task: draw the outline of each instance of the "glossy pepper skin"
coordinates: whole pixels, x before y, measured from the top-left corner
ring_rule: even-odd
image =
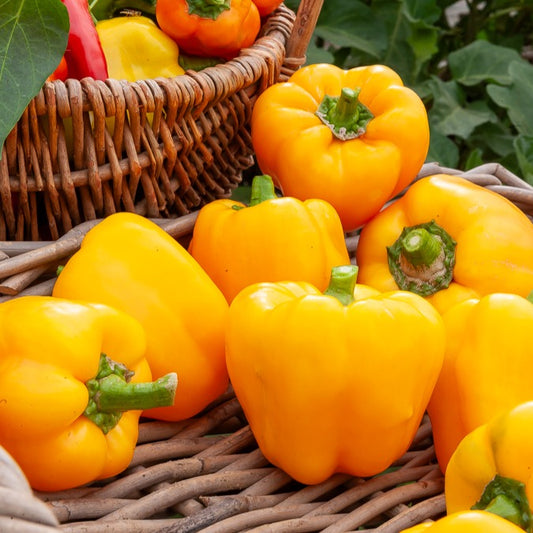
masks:
[[[143,329],[139,322],[124,313],[106,306],[41,296],[25,296],[0,304],[0,443],[17,461],[34,489],[45,491],[63,490],[115,475],[124,470],[131,461],[138,436],[138,421],[144,406],[165,405],[172,402],[176,386],[175,377],[167,376],[158,384],[148,383],[152,378],[145,354],[146,341]],[[106,378],[105,383],[115,390],[104,392],[104,381],[93,381],[99,372],[102,354],[124,367],[115,368],[125,373]],[[130,410],[120,413],[119,404]],[[99,389],[100,399],[93,395]],[[118,403],[97,403],[104,400]],[[159,399],[153,394],[163,394]]]
[[[398,289],[411,290],[426,297],[439,311],[444,312],[456,303],[471,297],[477,297],[493,292],[508,292],[527,296],[533,286],[533,225],[526,215],[507,199],[496,193],[460,177],[447,175],[434,175],[419,180],[410,186],[406,193],[377,215],[362,229],[356,254],[360,281],[384,291]],[[452,240],[442,247],[443,238]],[[435,234],[444,229],[444,235]]]
[[[308,484],[320,483],[336,472],[360,476],[370,476],[380,473],[407,450],[416,432],[441,367],[444,350],[444,331],[441,318],[434,308],[419,296],[401,291],[381,294],[374,289],[355,283],[354,265],[333,269],[332,282],[324,294],[306,282],[259,283],[243,289],[231,303],[226,346],[227,365],[233,387],[260,448],[267,459],[298,481]]]
[[[254,3],[258,9],[261,16],[262,17],[269,15],[271,13],[278,7],[283,3],[283,0],[253,0],[253,4]]]
[[[133,82],[139,80],[163,77],[174,77],[185,73],[178,61],[179,55],[178,45],[156,25],[154,21],[144,16],[124,16],[101,21],[96,24],[96,28],[107,62],[109,74],[111,78]]]
[[[189,251],[214,281],[230,303],[240,290],[253,283],[265,281],[305,280],[323,291],[327,287],[332,267],[350,262],[341,223],[333,207],[323,200],[308,200],[304,202],[294,198],[276,196],[271,178],[267,176],[256,176],[252,181],[252,194],[249,206],[229,199],[216,200],[205,205],[200,211],[194,229]]]
[[[105,56],[96,31],[95,24],[92,18],[87,0],[61,0],[68,10],[70,25],[67,48],[65,52],[65,56],[68,68],[68,77],[80,80],[86,77],[91,77],[96,80],[105,80],[109,77],[108,74]]]
[[[454,306],[443,315],[447,338],[446,353],[441,373],[428,406],[428,412],[431,417],[436,453],[441,470],[445,472],[450,458],[462,438],[479,426],[486,423],[500,412],[526,401],[533,400],[533,394],[529,378],[533,369],[533,362],[530,333],[533,328],[533,304],[525,298],[514,294],[494,293],[478,299],[469,299]]]
[[[261,23],[259,12],[252,0],[224,0],[220,1],[200,0],[158,0],[156,6],[156,16],[159,27],[167,34],[172,37],[183,51],[193,55],[231,59],[237,55],[241,49],[252,45],[257,37]]]
[[[457,512],[474,507],[492,512],[512,521],[525,530],[530,532],[532,527],[531,504],[533,500],[533,481],[531,475],[533,467],[533,449],[531,445],[533,437],[533,402],[529,401],[515,406],[490,419],[487,423],[477,427],[461,441],[449,461],[445,478],[445,491],[447,513]]]
[[[155,378],[170,372],[176,372],[180,383],[172,406],[147,410],[144,414],[152,418],[174,421],[188,418],[196,414],[226,390],[228,382],[224,351],[224,340],[228,305],[223,295],[206,273],[184,247],[153,222],[139,215],[123,212],[108,216],[87,233],[79,250],[69,259],[58,277],[52,295],[76,299],[97,301],[120,309],[138,319],[144,327],[147,335],[146,356]]]
[[[524,530],[507,520],[497,515],[484,511],[466,511],[450,514],[434,522],[423,523],[401,531],[404,533],[523,533]]]
[[[354,230],[375,215],[389,199],[404,188],[415,178],[425,159],[429,145],[429,129],[426,108],[415,92],[404,86],[399,76],[386,66],[374,65],[344,70],[330,64],[315,64],[303,67],[293,74],[287,82],[274,84],[266,89],[254,104],[251,127],[252,140],[258,164],[262,172],[271,176],[284,195],[301,199],[318,198],[326,200],[336,208],[346,231]]]

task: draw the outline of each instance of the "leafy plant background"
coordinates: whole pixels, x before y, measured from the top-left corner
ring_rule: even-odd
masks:
[[[344,68],[377,63],[385,64],[398,72],[406,85],[415,90],[426,104],[430,124],[431,144],[427,160],[449,167],[465,170],[486,162],[499,162],[533,185],[533,65],[529,59],[533,57],[533,2],[529,0],[460,1],[434,0],[325,0],[307,53],[307,63],[328,62]],[[297,10],[298,0],[287,0],[286,5]]]

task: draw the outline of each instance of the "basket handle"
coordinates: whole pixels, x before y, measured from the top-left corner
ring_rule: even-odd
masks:
[[[286,48],[286,57],[292,59],[300,58],[305,61],[306,51],[314,31],[324,0],[301,0],[297,10],[296,17],[293,28],[288,40]]]

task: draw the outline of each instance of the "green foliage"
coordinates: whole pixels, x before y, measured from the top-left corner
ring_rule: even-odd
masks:
[[[7,136],[17,122],[30,101],[37,94],[47,78],[55,69],[59,63],[67,45],[69,24],[68,12],[60,0],[0,0],[0,95],[0,146],[4,143]]]
[[[406,85],[414,89],[426,103],[431,131],[431,143],[428,159],[450,167],[466,169],[484,162],[498,161],[533,185],[533,64],[524,57],[527,45],[533,44],[533,2],[529,0],[488,0],[484,2],[443,0],[325,0],[307,56],[307,63],[327,62],[346,68],[377,63],[385,64],[397,71]],[[299,0],[288,0],[287,4],[295,10]]]

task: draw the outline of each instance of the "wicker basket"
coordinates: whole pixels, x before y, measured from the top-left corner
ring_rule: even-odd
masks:
[[[368,479],[338,474],[316,486],[303,486],[267,462],[259,450],[237,400],[231,390],[198,416],[183,422],[142,421],[138,445],[131,466],[116,478],[56,494],[32,494],[16,464],[0,455],[0,531],[28,533],[127,533],[177,532],[230,533],[246,531],[270,533],[323,531],[329,533],[349,532],[361,528],[382,533],[397,533],[414,524],[440,517],[444,512],[443,479],[435,459],[430,423],[425,417],[410,450],[387,473]],[[78,250],[83,236],[99,220],[91,220],[78,225],[58,240],[47,242],[23,241],[0,242],[0,251],[5,257],[0,263],[0,301],[28,294],[50,294],[53,286],[55,268]],[[437,173],[460,175],[509,199],[533,220],[533,188],[498,164],[488,164],[465,173],[433,164],[425,164],[418,178]],[[170,235],[187,245],[198,213],[194,212],[174,219],[155,219]],[[357,232],[346,235],[347,246],[353,258],[357,245]]]
[[[322,0],[303,0],[296,15],[283,5],[266,19],[253,46],[243,50],[235,59],[199,72],[191,71],[172,79],[158,78],[132,83],[110,79],[104,82],[91,79],[46,82],[39,93],[30,103],[4,143],[0,165],[0,240],[32,240],[55,239],[83,221],[104,217],[117,211],[133,211],[151,218],[170,218],[187,214],[209,201],[229,195],[242,179],[242,172],[254,164],[249,127],[252,108],[257,96],[268,86],[287,77],[305,61],[305,52],[322,5]]]

